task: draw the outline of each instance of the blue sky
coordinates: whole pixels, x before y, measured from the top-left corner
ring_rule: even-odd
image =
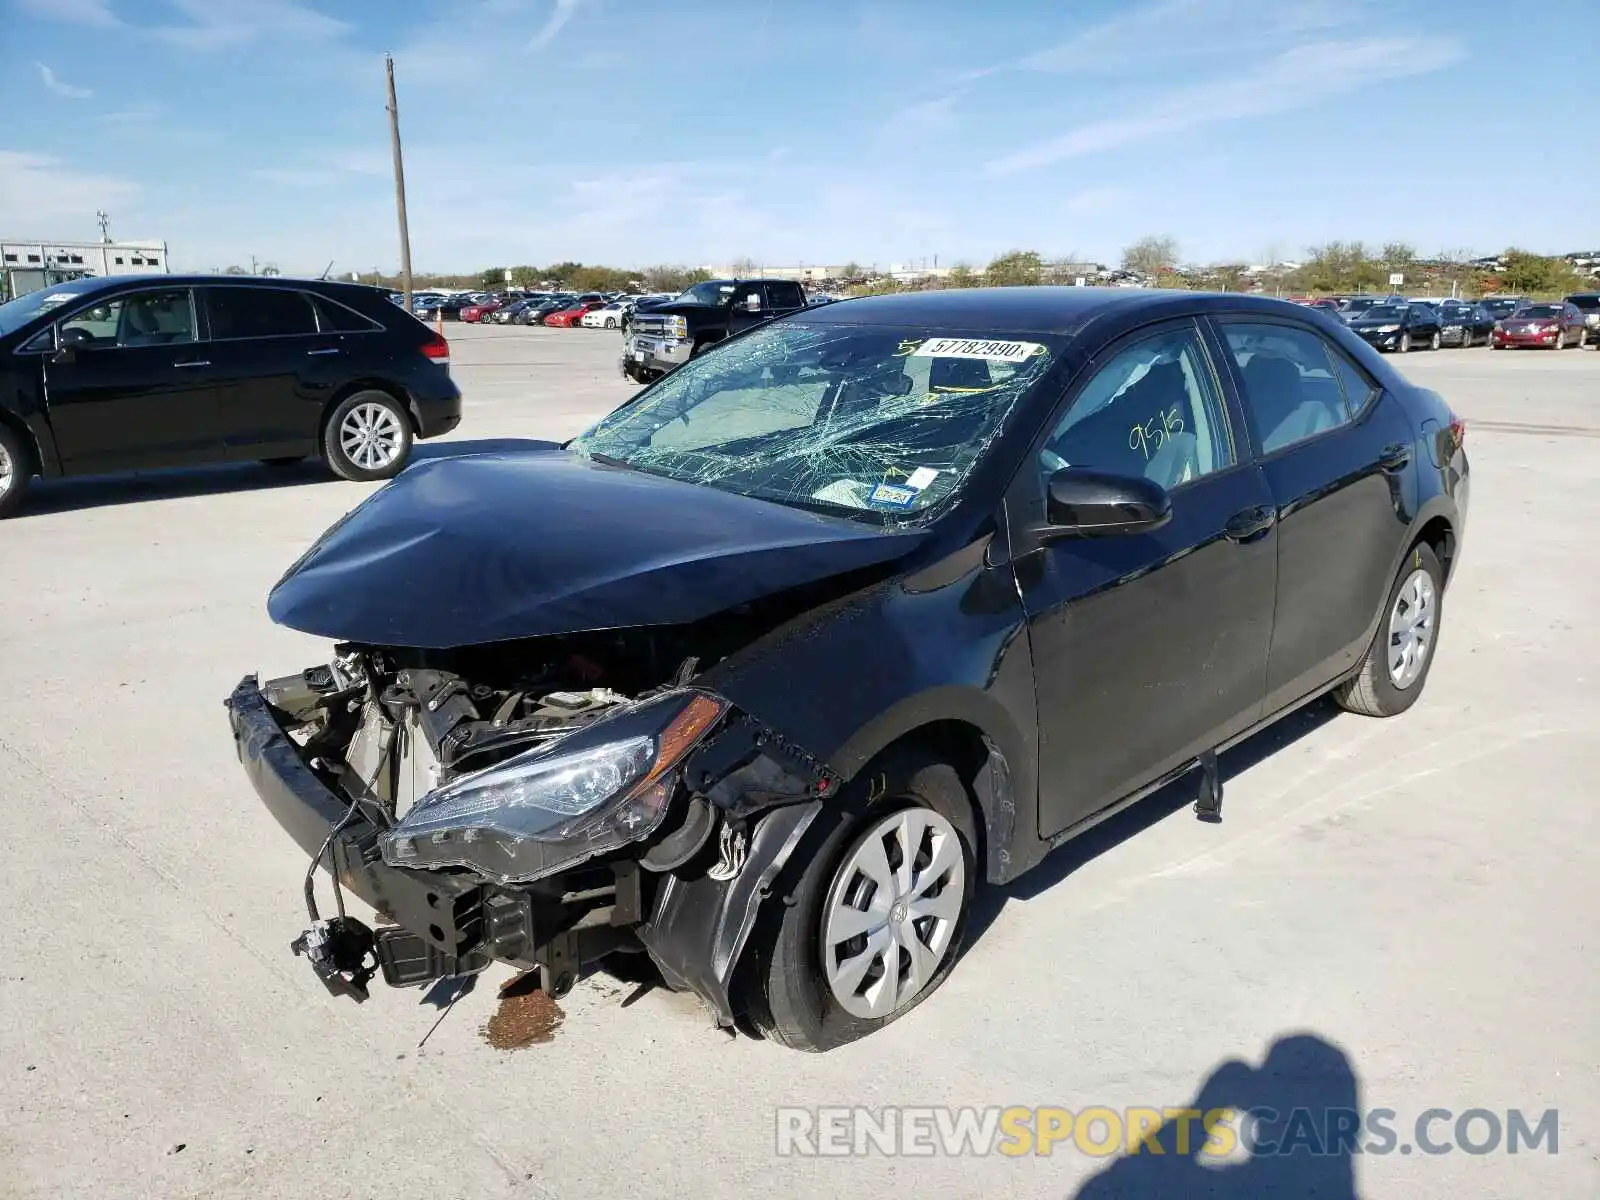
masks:
[[[177,266],[204,269],[259,257],[292,271],[392,269],[397,260],[381,54],[396,54],[416,268],[437,271],[566,259],[608,263],[829,262],[983,261],[1014,246],[1109,260],[1141,234],[1172,234],[1187,261],[1296,257],[1307,244],[1340,237],[1487,253],[1513,242],[1551,253],[1600,244],[1600,137],[1592,49],[1600,0],[1550,0],[1508,19],[1505,4],[1473,0],[990,0],[987,4],[876,0],[309,0],[0,0],[0,236],[93,238],[95,209],[111,211],[113,236],[165,238]]]

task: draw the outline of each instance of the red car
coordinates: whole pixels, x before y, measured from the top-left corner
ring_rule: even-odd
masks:
[[[606,302],[602,300],[594,300],[581,303],[574,307],[553,313],[544,318],[543,325],[571,328],[589,311],[603,306]]]
[[[491,313],[502,307],[503,303],[500,299],[491,298],[491,299],[463,308],[459,315],[461,321],[472,323],[479,322]]]
[[[1589,338],[1582,312],[1574,305],[1564,302],[1526,303],[1494,324],[1490,342],[1490,349],[1529,347],[1559,350],[1569,345],[1585,346]]]

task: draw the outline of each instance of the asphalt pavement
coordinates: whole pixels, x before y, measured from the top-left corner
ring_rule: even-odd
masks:
[[[1311,1183],[1383,1197],[1586,1197],[1600,1194],[1600,978],[1594,920],[1600,908],[1600,620],[1600,353],[1414,353],[1398,364],[1463,414],[1474,472],[1471,515],[1426,696],[1406,717],[1376,722],[1317,705],[1228,755],[1225,821],[1203,825],[1170,793],[1147,800],[984,903],[981,934],[941,993],[886,1031],[838,1052],[812,1057],[718,1032],[694,1000],[597,975],[560,1003],[566,1017],[546,1043],[506,1052],[485,1042],[499,970],[462,997],[379,989],[365,1006],[331,998],[287,945],[305,924],[299,885],[306,861],[257,802],[235,759],[221,700],[245,671],[280,674],[325,660],[327,646],[268,621],[266,591],[313,537],[370,491],[306,468],[231,467],[47,484],[0,531],[0,916],[0,1197],[503,1197],[915,1195],[922,1198],[1221,1194],[1311,1194]],[[779,1108],[997,1106],[1169,1108],[1212,1104],[1393,1109],[1394,1148],[1195,1166],[1144,1149],[1113,1167],[1099,1132],[1046,1154],[816,1157],[779,1153]],[[454,371],[468,397],[463,425],[426,455],[571,436],[626,396],[611,332],[450,327]],[[1476,1108],[1530,1125],[1557,1109],[1558,1139],[1511,1155],[1480,1115],[1458,1131],[1456,1117]],[[532,510],[506,512],[507,523],[572,519]],[[1414,1143],[1418,1118],[1436,1108],[1429,1147]]]

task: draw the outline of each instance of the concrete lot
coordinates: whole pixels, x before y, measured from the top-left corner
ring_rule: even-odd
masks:
[[[1353,1167],[1361,1194],[1390,1197],[1576,1197],[1600,1195],[1600,985],[1593,914],[1600,909],[1600,698],[1600,353],[1492,353],[1478,349],[1413,355],[1400,364],[1465,415],[1475,475],[1471,520],[1427,696],[1407,717],[1384,723],[1314,708],[1232,754],[1224,824],[1200,825],[1175,797],[1155,797],[1061,854],[988,907],[993,919],[938,997],[867,1043],[816,1058],[717,1033],[693,1001],[656,991],[624,1009],[625,987],[603,977],[581,984],[552,1043],[506,1054],[481,1040],[499,972],[459,1002],[419,1051],[439,1012],[416,992],[379,992],[363,1007],[330,998],[286,945],[302,929],[302,856],[259,806],[236,764],[220,700],[246,670],[280,673],[324,660],[325,645],[269,623],[263,597],[284,566],[368,490],[306,470],[220,469],[42,486],[23,515],[0,525],[0,805],[7,821],[0,905],[7,926],[0,975],[0,1197],[419,1197],[695,1195],[1069,1196],[1109,1164],[1062,1145],[1050,1157],[813,1160],[774,1155],[776,1105],[1187,1105],[1227,1060],[1259,1065],[1276,1039],[1298,1032],[1321,1040],[1325,1087],[1289,1093],[1266,1072],[1203,1103],[1347,1104],[1394,1109],[1401,1143],[1425,1109],[1560,1110],[1559,1152],[1362,1155]],[[429,455],[517,438],[566,438],[629,393],[614,369],[614,333],[450,327],[456,373],[469,398],[460,434]],[[1268,1194],[1280,1166],[1262,1161],[1208,1178],[1227,1197]],[[1193,1177],[1134,1173],[1123,1195],[1201,1195]],[[506,512],[506,522],[549,520],[542,512]]]

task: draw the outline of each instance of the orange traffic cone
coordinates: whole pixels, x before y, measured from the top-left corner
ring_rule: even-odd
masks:
[[[434,311],[434,320],[436,332],[443,337],[443,320],[442,307],[436,307]]]

